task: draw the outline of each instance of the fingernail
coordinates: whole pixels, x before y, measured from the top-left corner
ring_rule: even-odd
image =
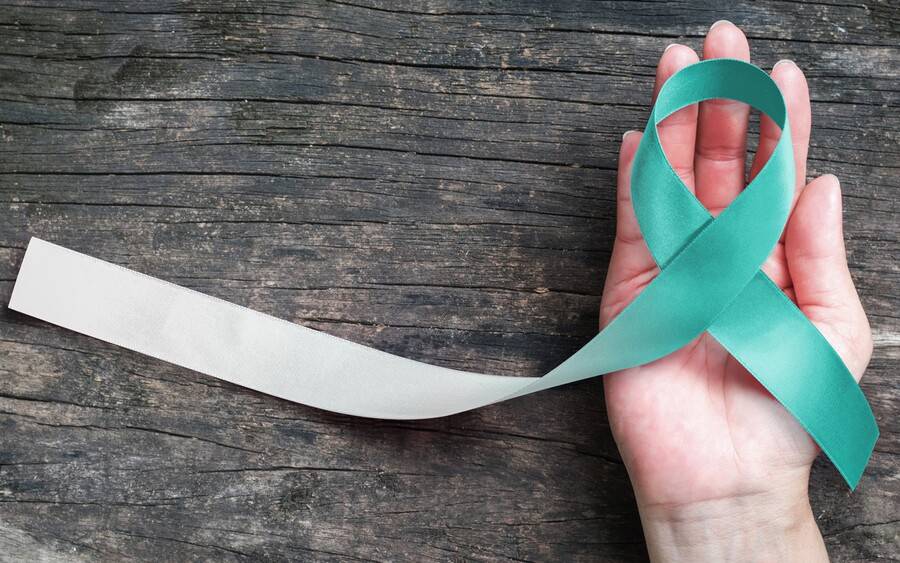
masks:
[[[723,19],[724,20],[719,20],[715,22],[710,26],[709,31],[711,31],[720,26],[724,24],[733,25],[735,25],[731,22]]]
[[[796,65],[792,60],[788,59],[781,59],[783,60],[779,60],[773,67],[773,71],[774,70],[780,66],[784,65],[787,66],[796,66]]]
[[[823,178],[830,178],[831,182],[822,182],[822,186],[826,191],[825,197],[827,202],[826,218],[834,218],[839,225],[842,220],[842,201],[840,183],[839,179],[834,174],[826,174]]]
[[[670,43],[664,50],[664,52],[668,51],[668,50],[679,45],[678,43]]]
[[[629,135],[636,133],[638,133],[638,131],[636,130],[629,130],[625,132],[622,137],[623,142],[626,140]]]
[[[838,177],[833,174],[827,174],[822,177],[825,178],[829,178],[831,182],[822,182],[829,189],[830,193],[830,197],[840,202],[841,185]]]

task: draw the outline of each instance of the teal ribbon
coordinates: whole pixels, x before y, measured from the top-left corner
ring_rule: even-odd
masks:
[[[589,344],[519,395],[583,378],[584,372],[599,374],[631,367],[668,354],[684,346],[705,331],[712,335],[795,417],[829,457],[852,489],[857,485],[878,437],[878,428],[865,397],[847,367],[820,332],[760,269],[779,239],[790,212],[795,186],[795,168],[786,104],[775,82],[760,68],[739,60],[715,59],[692,65],[673,75],[661,89],[634,159],[631,183],[633,205],[644,239],[661,270],[657,278]],[[767,114],[781,129],[782,135],[766,165],[753,180],[717,218],[713,218],[672,169],[661,146],[657,124],[683,107],[716,97],[742,101]]]
[[[369,417],[407,419],[443,416],[653,361],[683,347],[704,332],[711,334],[793,415],[821,447],[853,489],[858,483],[879,433],[864,395],[832,346],[760,268],[777,243],[789,216],[795,185],[795,169],[786,105],[776,84],[759,68],[738,60],[716,59],[689,66],[671,77],[661,89],[635,157],[631,181],[633,206],[645,240],[661,272],[609,325],[580,350],[544,377],[500,377],[432,366],[355,344],[154,279],[37,239],[30,241],[10,302],[10,308],[164,360],[287,399],[333,411]],[[748,103],[768,115],[783,131],[769,161],[727,209],[714,219],[674,173],[660,144],[657,124],[680,108],[713,98],[728,98]]]

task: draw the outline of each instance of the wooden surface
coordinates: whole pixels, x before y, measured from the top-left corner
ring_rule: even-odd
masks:
[[[900,86],[899,9],[888,2],[722,3],[626,3],[462,2],[349,2],[122,2],[19,3],[0,7],[0,302],[7,303],[28,236],[33,235],[281,317],[379,348],[445,366],[517,375],[540,375],[592,336],[614,229],[614,166],[621,132],[643,127],[656,59],[676,39],[697,48],[710,23],[727,17],[747,30],[756,62],[769,69],[780,58],[794,58],[808,73],[814,103],[810,174],[836,173],[844,180],[846,229],[852,269],[874,329],[876,352],[863,383],[883,433],[860,488],[851,495],[829,464],[817,462],[811,487],[814,509],[832,555],[838,561],[890,560],[900,554],[900,312],[898,145]],[[90,561],[136,558],[149,560],[642,561],[646,556],[631,489],[608,428],[599,379],[440,420],[404,423],[364,420],[334,415],[251,392],[1,309],[0,314],[0,559]]]

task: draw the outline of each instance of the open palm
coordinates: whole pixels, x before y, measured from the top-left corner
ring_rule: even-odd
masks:
[[[716,499],[753,495],[781,482],[805,482],[818,449],[798,423],[764,388],[707,333],[681,350],[655,362],[605,377],[606,400],[613,431],[641,505],[686,505]],[[811,118],[810,102],[805,77],[792,62],[782,62],[771,71],[787,103],[797,170],[795,205],[784,236],[764,266],[764,271],[793,299],[838,352],[858,380],[871,355],[871,334],[847,267],[841,224],[841,189],[835,176],[823,176],[805,184],[806,160]],[[686,184],[714,215],[724,209],[746,184],[745,160],[749,107],[735,101],[715,100],[681,110],[659,125],[660,138],[670,162]],[[631,203],[629,177],[641,133],[630,132],[623,139],[619,162],[617,235],[601,307],[601,323],[609,323],[659,272],[641,236]],[[749,60],[749,46],[743,33],[729,22],[713,25],[704,43],[703,58],[729,57]],[[676,71],[699,60],[693,49],[675,44],[665,51],[657,68],[656,91]],[[751,178],[765,162],[781,134],[777,126],[763,117],[758,150],[750,171]]]

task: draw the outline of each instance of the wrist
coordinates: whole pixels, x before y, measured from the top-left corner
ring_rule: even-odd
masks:
[[[679,504],[641,504],[639,499],[639,507],[650,556],[652,561],[828,561],[827,552],[810,506],[805,484],[801,487],[794,485],[776,487],[760,492]]]

